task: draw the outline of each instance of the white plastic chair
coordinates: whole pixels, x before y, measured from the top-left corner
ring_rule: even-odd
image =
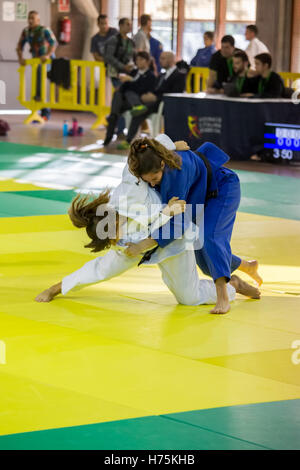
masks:
[[[164,105],[164,104],[163,100],[159,105],[157,113],[153,113],[148,116],[146,120],[148,124],[150,132],[150,136],[153,138],[159,134],[160,134],[162,126],[162,117]],[[125,126],[128,130],[129,128],[132,117],[130,111],[123,112],[123,116],[125,120]]]

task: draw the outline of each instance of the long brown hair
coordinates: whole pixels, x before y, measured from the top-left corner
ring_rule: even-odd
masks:
[[[138,178],[149,173],[156,173],[161,170],[161,163],[163,160],[170,169],[181,169],[182,162],[181,157],[174,152],[168,150],[161,144],[153,139],[143,138],[135,140],[131,145],[128,158],[128,165],[131,172]]]
[[[97,225],[106,217],[110,217],[110,220],[114,219],[117,226],[118,222],[118,213],[113,208],[108,206],[110,198],[110,190],[108,189],[94,198],[90,195],[83,195],[79,194],[74,198],[68,211],[69,216],[74,226],[80,228],[86,227],[87,234],[92,241],[84,247],[91,248],[91,252],[98,252],[110,248],[113,239],[109,237],[109,233],[107,229],[107,225],[104,226],[106,235],[99,237],[97,233]],[[99,207],[101,210],[101,215],[97,215],[97,210],[99,213]]]

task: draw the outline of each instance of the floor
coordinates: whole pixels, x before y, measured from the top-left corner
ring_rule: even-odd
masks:
[[[93,257],[83,246],[87,240],[85,234],[72,226],[66,214],[69,203],[76,191],[97,190],[118,184],[125,159],[112,148],[105,153],[99,148],[81,152],[76,149],[66,150],[57,136],[51,141],[51,128],[36,131],[36,141],[16,126],[9,138],[0,142],[0,243],[1,249],[0,282],[0,381],[1,385],[0,420],[0,449],[300,449],[300,258],[299,247],[300,225],[300,188],[295,174],[286,176],[264,171],[238,169],[243,197],[234,231],[232,245],[235,253],[248,259],[259,258],[264,281],[261,301],[238,298],[227,316],[211,316],[209,306],[191,307],[178,305],[161,281],[159,269],[149,266],[136,268],[109,282],[91,286],[46,304],[35,303],[33,299],[41,290],[55,283]],[[89,133],[81,148],[93,141]],[[10,142],[18,135],[18,144]]]
[[[23,126],[24,116],[12,116],[6,115],[0,118],[5,119],[9,124],[11,129],[6,137],[0,137],[0,142],[17,142],[22,144],[53,147],[80,151],[97,153],[97,152],[127,156],[127,151],[117,150],[118,141],[113,141],[109,147],[103,148],[102,144],[105,136],[105,127],[103,126],[91,131],[91,126],[95,120],[95,116],[91,113],[83,112],[57,111],[52,111],[51,119],[44,125],[34,124]],[[293,165],[288,162],[281,164],[273,164],[246,160],[248,161],[231,161],[228,165],[230,168],[295,177],[300,177],[300,164]],[[73,117],[77,118],[79,126],[83,127],[84,131],[83,136],[62,138],[62,127],[65,119],[71,127]]]

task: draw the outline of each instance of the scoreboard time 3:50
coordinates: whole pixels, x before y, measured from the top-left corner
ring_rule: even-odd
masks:
[[[269,149],[273,149],[273,158],[277,159],[280,158],[288,160],[300,161],[300,125],[283,124],[273,123],[265,123],[264,144],[264,148]]]

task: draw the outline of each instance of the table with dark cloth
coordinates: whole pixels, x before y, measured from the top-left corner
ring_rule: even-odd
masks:
[[[300,125],[300,104],[295,104],[289,99],[262,99],[240,98],[230,98],[220,95],[208,95],[204,93],[192,94],[185,93],[183,94],[170,94],[164,95],[164,109],[165,133],[174,141],[183,140],[187,141],[193,150],[206,141],[213,142],[226,152],[233,160],[247,160],[251,156],[264,149],[264,141],[265,123],[270,122],[274,123]]]

